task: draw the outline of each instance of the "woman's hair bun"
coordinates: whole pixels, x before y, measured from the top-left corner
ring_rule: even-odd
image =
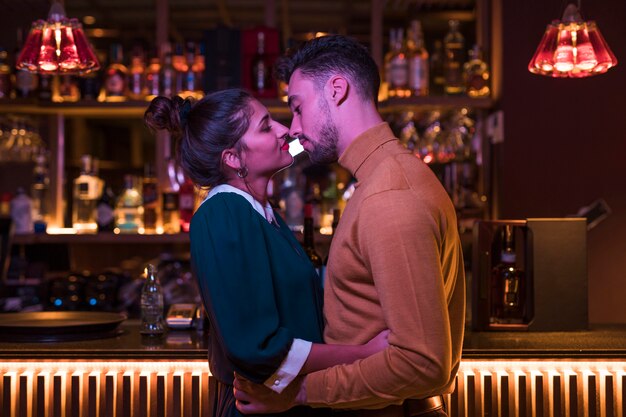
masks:
[[[183,110],[185,119],[191,105],[189,101],[178,96],[171,98],[159,96],[152,100],[144,114],[144,121],[148,128],[153,131],[162,130],[167,130],[174,135],[178,137],[182,133],[181,110]]]

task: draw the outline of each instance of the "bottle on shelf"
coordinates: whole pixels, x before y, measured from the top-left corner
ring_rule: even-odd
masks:
[[[148,336],[162,336],[165,332],[165,328],[163,323],[164,303],[163,290],[158,280],[156,267],[152,264],[148,264],[145,270],[145,281],[141,293],[141,321],[140,334]]]
[[[430,68],[431,86],[430,93],[440,95],[444,93],[445,78],[444,73],[444,59],[443,44],[441,40],[434,40],[433,49],[430,58]]]
[[[116,232],[127,234],[143,233],[143,203],[141,193],[137,186],[137,178],[131,175],[124,175],[124,188],[118,199],[116,206]]]
[[[119,102],[127,100],[128,90],[128,69],[123,63],[123,52],[122,45],[114,42],[111,46],[110,57],[110,63],[105,72],[102,92],[101,97],[101,101],[112,102]]]
[[[60,75],[54,75],[52,83],[52,101],[57,102],[76,102],[80,100],[80,92],[77,78],[67,74]]]
[[[11,77],[12,73],[11,68],[8,62],[8,53],[6,49],[0,47],[0,99],[10,98],[12,89],[12,82]]]
[[[483,59],[480,46],[476,44],[470,52],[470,59],[464,66],[464,73],[466,88],[466,92],[469,97],[475,98],[488,97],[490,93],[489,81],[490,75],[488,66]]]
[[[511,225],[504,225],[502,232],[502,249],[500,255],[500,262],[492,269],[492,289],[490,311],[491,323],[499,323],[515,324],[524,322],[526,290],[523,271],[515,265],[517,259],[515,249],[515,228]]]
[[[33,221],[39,225],[43,225],[45,232],[45,226],[48,222],[48,207],[49,177],[46,158],[44,154],[39,154],[35,156],[35,166],[33,172],[33,179],[31,189]]]
[[[32,73],[25,69],[17,69],[14,75],[14,96],[18,98],[35,98],[38,86],[38,74]],[[17,42],[14,56],[16,61],[23,46],[23,33],[22,28],[17,28]]]
[[[10,215],[14,225],[14,230],[15,234],[27,234],[33,232],[32,203],[31,199],[22,187],[18,187],[14,196],[10,203]]]
[[[133,50],[129,72],[128,85],[129,83],[128,92],[128,97],[132,100],[143,100],[145,97],[145,75],[146,71],[143,47],[137,46]]]
[[[39,81],[38,100],[44,102],[51,102],[53,94],[52,88],[53,82],[53,77],[48,74],[40,74]],[[82,93],[82,90],[79,94],[79,97]]]
[[[72,225],[78,234],[87,233],[96,233],[97,229],[96,214],[96,208],[97,202],[101,196],[103,183],[97,176],[93,174],[93,161],[91,155],[83,155],[81,158],[81,168],[80,175],[74,180],[72,212]]]
[[[189,178],[185,178],[185,181],[180,185],[179,194],[179,207],[180,227],[181,231],[187,233],[189,231],[191,220],[193,216],[195,205],[195,188],[193,182]]]
[[[176,95],[176,71],[172,63],[172,53],[168,50],[164,55],[163,62],[160,69],[159,78],[160,85],[159,94],[167,97],[171,97]]]
[[[465,41],[463,36],[459,30],[459,20],[449,20],[449,29],[444,39],[444,71],[445,83],[444,88],[446,94],[462,94],[465,90],[465,86],[463,80],[463,70]]]
[[[158,181],[155,175],[153,164],[147,163],[144,168],[144,176],[142,180],[143,212],[143,223],[145,233],[156,233],[159,228],[159,214],[160,210],[159,197]]]
[[[158,52],[155,47],[150,57],[149,63],[145,71],[145,78],[144,95],[146,100],[151,100],[160,94],[160,74],[161,66],[159,57]]]
[[[196,48],[194,42],[188,42],[186,47],[184,72],[181,72],[182,77],[182,87],[178,94],[183,98],[192,97],[197,99],[202,98],[203,94],[201,90],[198,89],[198,82],[197,78],[198,73],[194,65]]]
[[[163,232],[167,234],[174,234],[180,232],[179,197],[179,192],[180,186],[176,179],[176,165],[174,159],[170,158],[167,163],[168,182],[162,192],[162,212]]]
[[[96,207],[96,219],[98,232],[113,232],[115,228],[115,196],[110,186],[106,186],[103,191],[101,197],[98,201]]]
[[[270,87],[270,77],[271,73],[269,60],[265,52],[265,34],[262,30],[257,33],[257,47],[256,52],[252,60],[251,69],[251,84],[253,92],[261,95],[267,92]]]
[[[180,42],[174,44],[174,51],[172,55],[172,65],[175,71],[174,84],[173,91],[173,95],[177,94],[182,91],[183,91],[184,79],[187,69],[186,59],[184,45]]]
[[[412,20],[407,39],[409,81],[408,82],[411,95],[416,96],[427,96],[429,93],[429,56],[424,44],[422,27],[420,20]]]
[[[303,247],[306,253],[321,279],[323,278],[322,273],[323,261],[317,250],[316,252],[314,237],[314,230],[312,206],[309,202],[304,205],[304,218],[303,241]]]
[[[204,94],[204,74],[206,66],[205,61],[205,57],[204,44],[200,41],[196,46],[192,68],[195,74],[195,80],[196,84],[195,89],[196,93],[203,97]]]
[[[386,57],[385,67],[389,73],[386,77],[388,84],[388,93],[389,97],[409,97],[408,85],[409,75],[409,70],[407,56],[404,46],[404,33],[402,28],[392,29],[390,33],[390,52]]]

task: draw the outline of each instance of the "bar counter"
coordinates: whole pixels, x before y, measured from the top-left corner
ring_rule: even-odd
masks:
[[[206,352],[206,334],[195,330],[170,332],[161,339],[148,338],[140,336],[138,320],[128,320],[120,325],[120,334],[104,339],[47,343],[0,342],[0,415],[8,417],[40,416],[209,416],[210,396],[212,392]],[[493,415],[506,416],[542,415],[547,416],[623,415],[626,386],[626,326],[596,326],[587,331],[565,332],[466,332],[463,359],[458,375],[455,392],[447,396],[451,416]]]

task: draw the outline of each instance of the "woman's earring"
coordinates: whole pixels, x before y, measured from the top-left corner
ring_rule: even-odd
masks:
[[[237,170],[237,175],[238,177],[243,179],[244,178],[248,175],[248,171],[247,167],[244,167]]]

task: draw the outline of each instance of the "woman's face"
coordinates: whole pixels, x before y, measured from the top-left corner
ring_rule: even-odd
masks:
[[[253,111],[248,129],[241,140],[245,146],[242,152],[242,165],[248,169],[248,174],[257,177],[263,176],[270,177],[280,170],[292,164],[294,158],[289,154],[288,135],[288,128],[272,119],[266,107],[254,98],[249,104]]]

